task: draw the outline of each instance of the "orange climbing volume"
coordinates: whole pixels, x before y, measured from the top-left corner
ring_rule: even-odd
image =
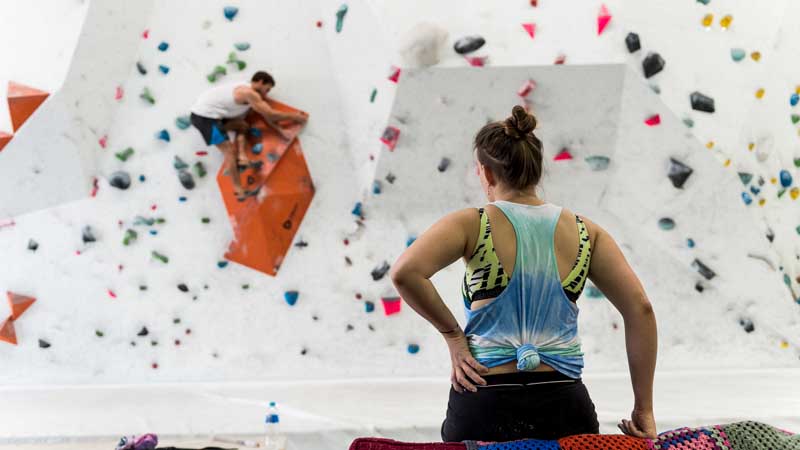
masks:
[[[0,131],[0,152],[2,152],[3,148],[9,143],[13,136],[14,135],[4,132]]]
[[[15,133],[23,124],[46,99],[50,95],[46,92],[11,81],[8,84],[7,98],[13,129]]]
[[[10,315],[8,318],[3,321],[0,325],[0,340],[14,345],[17,345],[16,335],[14,327],[14,323],[13,319]]]
[[[7,295],[13,321],[19,319],[23,312],[29,308],[36,300],[35,298],[14,293],[10,292],[7,292]]]
[[[296,233],[313,197],[315,189],[297,136],[304,126],[293,121],[278,122],[289,139],[284,140],[268,125],[258,113],[252,112],[247,117],[247,121],[256,132],[248,135],[246,154],[249,159],[263,162],[263,166],[259,170],[247,169],[240,172],[241,185],[248,191],[258,191],[258,193],[241,202],[236,199],[230,177],[224,174],[224,165],[216,176],[235,236],[225,255],[227,259],[274,276],[290,248]],[[280,112],[301,112],[282,103],[269,99],[270,106]],[[253,153],[253,147],[260,144],[261,150]]]

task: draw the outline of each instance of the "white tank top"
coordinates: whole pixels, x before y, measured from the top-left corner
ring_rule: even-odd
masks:
[[[238,104],[234,99],[234,89],[240,86],[249,86],[248,82],[230,82],[215,87],[202,93],[191,108],[190,111],[197,115],[209,118],[217,119],[238,117],[246,113],[250,107],[248,104]]]

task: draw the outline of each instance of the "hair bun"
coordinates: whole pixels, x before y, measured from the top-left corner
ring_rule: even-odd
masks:
[[[513,138],[520,139],[535,129],[537,122],[536,117],[529,113],[520,105],[515,105],[512,109],[512,115],[505,120],[504,127],[505,134]]]

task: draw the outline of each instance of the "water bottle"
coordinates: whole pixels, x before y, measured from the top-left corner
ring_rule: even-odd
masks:
[[[280,421],[277,407],[275,402],[270,402],[268,412],[265,419],[265,440],[264,442],[266,450],[286,450],[286,436],[283,435],[280,430]]]

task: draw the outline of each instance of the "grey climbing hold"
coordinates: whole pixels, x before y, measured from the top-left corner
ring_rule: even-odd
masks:
[[[741,318],[739,322],[740,324],[748,334],[754,331],[754,325],[751,319],[747,318]]]
[[[690,95],[690,98],[692,109],[699,111],[711,113],[715,112],[714,99],[696,91]]]
[[[665,62],[663,58],[659,54],[654,52],[650,52],[643,60],[642,65],[645,77],[649,78],[658,73],[664,68]]]
[[[608,167],[611,159],[605,156],[597,155],[591,155],[593,156],[586,157],[585,160],[593,171],[599,171],[606,170]]]
[[[192,174],[184,170],[180,170],[178,176],[179,176],[179,180],[183,187],[190,190],[195,187],[195,182]]]
[[[136,65],[138,71],[141,75],[145,75],[147,74],[147,70],[145,67],[142,62],[137,62]]]
[[[239,51],[245,51],[249,49],[250,48],[250,44],[247,42],[238,42],[234,44],[234,47]]]
[[[707,266],[697,259],[692,262],[692,267],[699,272],[702,276],[708,280],[710,280],[716,276],[715,272]]]
[[[690,167],[673,158],[670,158],[670,166],[668,176],[676,188],[682,188],[684,184],[689,177],[693,171]]]
[[[91,227],[88,225],[83,228],[82,233],[82,239],[84,243],[96,242],[96,238]]]
[[[439,172],[444,172],[449,166],[451,162],[450,158],[444,157],[443,157],[440,162],[437,168]]]
[[[633,53],[637,51],[641,48],[640,41],[638,34],[631,32],[625,37],[625,43],[627,48],[630,53]]]
[[[182,170],[187,168],[189,167],[187,163],[183,161],[180,157],[176,156],[174,158],[173,165],[174,169],[178,170]]]
[[[666,231],[674,229],[675,225],[675,223],[673,219],[666,217],[659,219],[658,224],[661,229]]]
[[[38,242],[33,239],[29,239],[27,249],[34,252],[38,249],[39,245]]]
[[[464,54],[472,52],[482,47],[486,42],[484,38],[480,36],[476,35],[471,35],[459,39],[455,42],[454,47],[454,51],[459,54]]]
[[[123,190],[127,190],[131,183],[130,175],[124,171],[118,171],[113,173],[110,177],[109,184],[114,187]]]
[[[50,347],[51,345],[50,343],[42,339],[39,339],[38,341],[39,347],[45,349]]]
[[[384,261],[381,266],[377,267],[372,270],[371,275],[374,281],[380,281],[390,269],[388,262]]]

